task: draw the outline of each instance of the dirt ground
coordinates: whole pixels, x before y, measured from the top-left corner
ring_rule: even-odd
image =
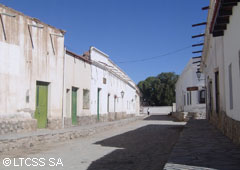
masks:
[[[174,145],[177,141],[185,123],[179,122],[175,122],[171,117],[164,115],[151,115],[144,120],[138,121],[119,128],[109,130],[91,136],[62,143],[57,143],[44,146],[34,146],[31,150],[21,151],[16,151],[1,156],[0,169],[12,170],[15,169],[22,169],[26,170],[31,169],[40,169],[57,170],[62,169],[75,170],[159,170],[163,168],[169,156]],[[12,162],[14,158],[19,162],[18,157],[29,158],[44,158],[47,160],[50,158],[61,159],[63,166],[50,166],[47,161],[43,167],[37,166],[26,166],[26,165],[15,167],[12,163],[9,167],[5,167],[1,161],[5,158],[10,158]]]

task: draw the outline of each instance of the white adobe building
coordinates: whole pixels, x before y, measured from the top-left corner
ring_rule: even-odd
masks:
[[[140,114],[139,113],[140,107],[140,100],[139,91],[137,87],[133,81],[116,65],[110,60],[109,56],[101,51],[94,47],[90,47],[90,55],[92,63],[91,72],[91,114],[96,115],[98,119],[104,119],[108,117],[108,119],[117,119]]]
[[[16,132],[36,129],[36,125],[40,128],[48,127],[53,128],[52,124],[62,118],[62,101],[57,99],[62,99],[63,85],[63,69],[64,47],[64,31],[53,27],[42,22],[34,18],[29,17],[19,12],[0,4],[0,13],[2,22],[0,24],[0,106],[0,121],[6,121],[8,125],[9,129],[5,128],[1,129],[0,134],[4,134],[10,132]],[[15,125],[17,121],[21,122],[17,126]]]
[[[240,92],[239,88],[240,82],[240,36],[239,32],[240,28],[240,5],[239,1],[231,2],[224,0],[211,0],[208,15],[203,52],[202,57],[201,69],[205,75],[206,79],[207,95],[207,115],[210,121],[220,129],[225,134],[235,142],[240,143],[240,98]]]
[[[0,13],[1,17],[0,28],[0,128],[0,135],[5,134],[22,132],[35,130],[38,128],[44,128],[57,129],[74,125],[84,125],[94,123],[101,121],[109,121],[128,117],[138,115],[140,107],[140,103],[139,90],[132,80],[116,65],[111,61],[107,55],[93,47],[86,53],[82,56],[74,53],[64,48],[64,37],[65,31],[56,28],[46,24],[34,18],[29,17],[19,12],[0,4]]]
[[[205,96],[205,86],[204,75],[202,75],[198,80],[196,73],[198,69],[198,65],[201,58],[191,58],[190,60],[179,77],[177,82],[176,85],[176,108],[177,112],[188,112],[197,113],[198,117],[205,118],[206,113]]]
[[[90,99],[91,77],[91,62],[89,56],[85,55],[81,56],[74,53],[68,50],[66,50],[65,58],[64,79],[64,95],[63,100],[64,106],[63,110],[64,124],[65,127],[73,125],[82,125],[85,121],[85,125],[86,123],[85,117],[91,115],[90,104]]]

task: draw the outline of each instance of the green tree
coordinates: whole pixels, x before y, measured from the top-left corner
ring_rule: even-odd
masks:
[[[168,106],[172,105],[173,102],[175,102],[175,84],[179,76],[172,72],[168,72],[166,73],[162,73],[155,77],[149,77],[145,80],[138,83],[138,86],[142,94],[141,100],[144,106]]]

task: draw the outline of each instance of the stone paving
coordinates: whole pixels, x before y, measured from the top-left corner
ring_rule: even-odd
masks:
[[[240,170],[240,147],[233,144],[230,140],[214,127],[210,124],[209,124],[207,120],[190,120],[185,127],[178,141],[174,147],[170,156],[167,163],[164,168],[166,170],[180,170],[184,169],[205,170],[211,169],[226,170]]]

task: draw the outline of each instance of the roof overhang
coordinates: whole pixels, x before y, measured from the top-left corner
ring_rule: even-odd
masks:
[[[224,30],[228,29],[227,28],[227,25],[230,21],[230,19],[229,19],[232,14],[232,10],[235,5],[236,7],[239,1],[240,3],[240,0],[216,0],[214,7],[214,11],[212,21],[211,20],[210,32],[213,36],[214,37],[223,36],[224,34]]]

